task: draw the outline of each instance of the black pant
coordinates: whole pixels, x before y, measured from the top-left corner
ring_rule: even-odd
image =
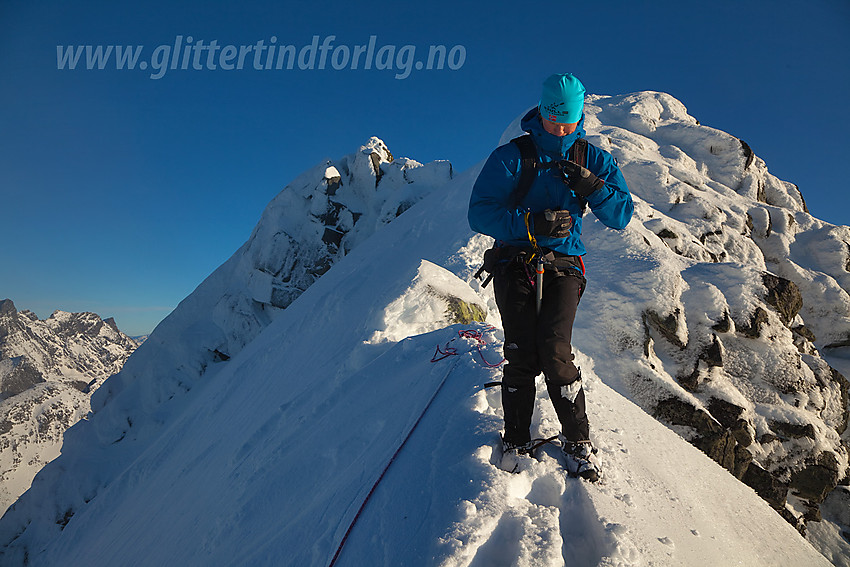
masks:
[[[502,396],[505,424],[505,441],[516,444],[523,444],[530,441],[530,428],[536,394],[535,377],[543,371],[550,397],[562,426],[562,432],[569,441],[589,440],[589,425],[585,410],[585,397],[582,389],[568,396],[565,388],[580,379],[580,372],[573,362],[574,358],[571,348],[572,329],[584,280],[570,265],[554,269],[547,265],[544,273],[542,307],[539,317],[536,311],[536,286],[533,267],[518,258],[494,274],[494,294],[501,316],[505,337],[504,355],[507,361],[502,382]]]

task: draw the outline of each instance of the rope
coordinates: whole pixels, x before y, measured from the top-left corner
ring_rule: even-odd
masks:
[[[346,542],[356,523],[360,517],[371,497],[395,460],[430,407],[445,383],[454,368],[454,363],[448,370],[420,415],[412,426],[403,440],[393,455],[387,463],[380,475],[364,499],[356,514],[345,533],[328,567],[333,567],[339,557]]]
[[[473,339],[476,343],[475,348],[479,354],[484,365],[491,368],[496,368],[506,361],[503,357],[498,363],[493,364],[488,362],[483,354],[482,347],[489,345],[483,338],[483,333],[496,328],[489,326],[481,330],[471,329],[457,331],[460,338]],[[431,360],[432,363],[442,360],[451,356],[461,355],[455,347],[450,346],[455,339],[451,339],[442,350],[438,344],[435,353]]]

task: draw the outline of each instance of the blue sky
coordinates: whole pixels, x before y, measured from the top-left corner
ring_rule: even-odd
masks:
[[[700,122],[745,139],[776,176],[799,185],[813,215],[836,224],[850,224],[850,200],[845,196],[850,124],[850,2],[840,1],[591,2],[426,2],[413,3],[289,2],[88,2],[3,0],[0,4],[0,243],[0,295],[46,318],[53,310],[90,311],[115,319],[128,334],[145,334],[248,238],[265,205],[298,173],[322,160],[355,152],[372,134],[383,139],[394,153],[424,162],[448,158],[459,172],[487,157],[508,122],[537,101],[541,81],[550,73],[571,71],[581,78],[590,93],[617,94],[645,90],[666,91],[682,101]],[[249,53],[242,70],[220,68],[224,45],[274,45],[309,46],[315,36],[331,42],[325,69],[255,69]],[[57,46],[141,46],[146,69],[85,69],[85,53],[75,70],[57,68]],[[377,47],[396,46],[392,69],[334,67],[330,58],[337,47],[367,45],[373,35]],[[416,60],[424,59],[431,44],[455,48],[455,68],[412,70],[405,79],[401,47],[414,45]],[[155,80],[153,52],[181,52],[190,37],[199,48]],[[207,55],[214,51],[214,70],[206,67]]]

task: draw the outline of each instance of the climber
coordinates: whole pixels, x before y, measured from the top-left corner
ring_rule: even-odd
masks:
[[[539,104],[525,115],[520,125],[527,134],[493,150],[474,184],[467,217],[471,229],[495,238],[494,247],[485,254],[485,267],[493,277],[495,298],[503,322],[505,367],[501,386],[504,415],[503,468],[513,469],[520,458],[530,456],[533,448],[530,429],[536,394],[535,379],[541,371],[561,426],[559,437],[569,473],[595,482],[601,476],[590,434],[580,369],[575,365],[571,345],[572,329],[579,301],[586,284],[583,256],[586,251],[581,239],[582,217],[587,206],[601,222],[612,229],[625,229],[633,215],[633,202],[623,175],[611,154],[585,141],[583,112],[585,87],[570,73],[550,75],[544,82]]]

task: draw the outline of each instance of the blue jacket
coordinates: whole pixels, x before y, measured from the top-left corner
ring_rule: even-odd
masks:
[[[520,177],[520,153],[516,144],[507,143],[494,150],[483,167],[473,187],[468,213],[468,223],[474,231],[491,236],[505,244],[519,246],[530,246],[525,220],[525,211],[540,212],[547,210],[570,210],[573,222],[572,233],[567,238],[536,237],[539,246],[569,255],[584,255],[586,250],[581,240],[582,208],[580,200],[564,183],[557,168],[543,169],[532,184],[528,193],[518,208],[512,207],[512,195]],[[588,143],[587,148],[587,168],[606,183],[587,198],[587,204],[599,220],[610,228],[623,229],[628,225],[633,213],[633,202],[624,178],[613,157],[607,152]],[[528,112],[521,122],[522,129],[531,134],[541,163],[564,160],[576,139],[585,136],[582,118],[573,134],[561,137],[555,136],[545,131],[538,118],[537,108]]]

